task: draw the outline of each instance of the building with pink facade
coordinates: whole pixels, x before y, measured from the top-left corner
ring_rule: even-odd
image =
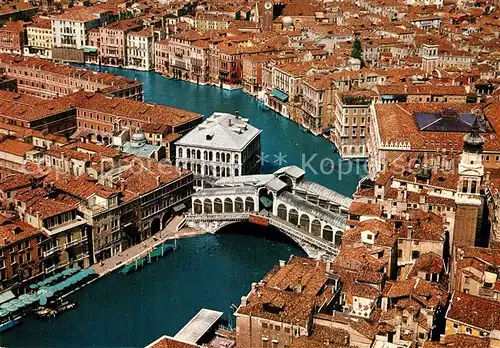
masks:
[[[142,25],[135,19],[128,19],[126,20],[118,21],[99,28],[100,46],[99,48],[101,64],[105,65],[122,67],[127,65],[127,33],[134,31],[138,31],[142,29]]]

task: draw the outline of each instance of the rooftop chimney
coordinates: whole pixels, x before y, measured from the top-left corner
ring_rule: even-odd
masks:
[[[247,298],[246,296],[242,296],[241,299],[241,306],[244,307],[247,305]]]
[[[286,265],[286,261],[282,260],[279,260],[279,263],[280,267],[284,267]]]

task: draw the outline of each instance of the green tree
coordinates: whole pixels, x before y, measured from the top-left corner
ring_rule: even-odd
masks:
[[[361,56],[361,51],[362,51],[361,47],[361,43],[359,39],[356,39],[353,43],[351,54],[352,57],[360,60],[361,62],[361,66],[365,65],[364,64],[364,63]]]

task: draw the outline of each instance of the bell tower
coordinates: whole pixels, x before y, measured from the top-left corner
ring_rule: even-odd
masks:
[[[269,31],[273,30],[274,5],[272,1],[270,0],[266,0],[264,3],[262,16],[261,27],[262,31]]]
[[[470,133],[466,134],[463,139],[464,143],[458,169],[459,178],[458,182],[457,193],[455,200],[456,206],[455,223],[452,244],[459,246],[474,246],[476,237],[476,233],[479,229],[479,215],[482,209],[482,201],[480,191],[482,180],[484,173],[484,167],[482,161],[482,154],[484,141],[480,133],[480,127],[476,117],[476,119],[471,127]]]

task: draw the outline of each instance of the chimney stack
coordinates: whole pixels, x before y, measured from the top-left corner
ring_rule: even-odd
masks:
[[[284,267],[286,263],[287,262],[283,260],[279,260],[279,263],[280,267]]]
[[[241,307],[245,307],[247,304],[247,298],[246,296],[242,296],[241,299]]]

